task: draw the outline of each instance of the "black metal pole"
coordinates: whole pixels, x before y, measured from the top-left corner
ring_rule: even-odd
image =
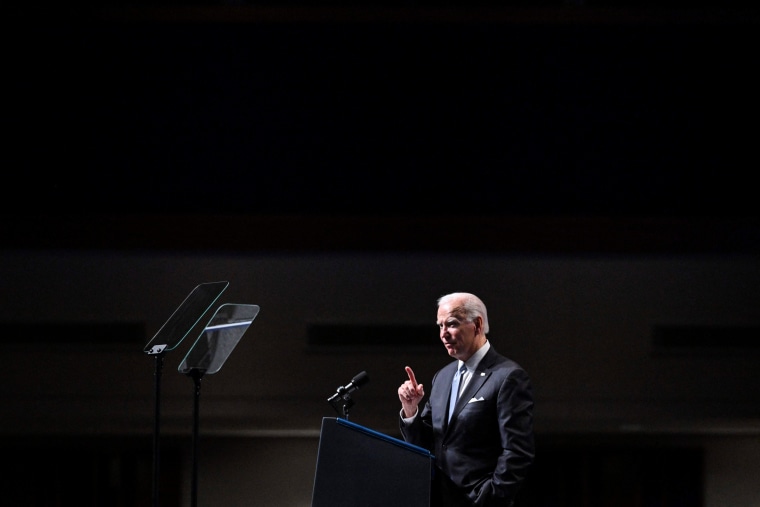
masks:
[[[163,352],[155,355],[154,391],[155,407],[153,442],[153,482],[152,486],[153,492],[153,507],[159,507],[159,489],[160,467],[160,389],[164,356]]]
[[[204,372],[196,369],[192,369],[190,375],[193,379],[195,388],[194,409],[194,417],[192,443],[192,465],[191,496],[191,507],[197,507],[198,472],[198,450],[199,428],[199,407],[201,380]]]

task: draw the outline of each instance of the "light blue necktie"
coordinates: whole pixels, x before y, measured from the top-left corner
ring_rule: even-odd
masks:
[[[450,420],[453,414],[455,406],[459,396],[460,381],[467,370],[466,364],[462,363],[462,365],[458,371],[455,374],[453,378],[452,383],[450,398],[448,420]]]

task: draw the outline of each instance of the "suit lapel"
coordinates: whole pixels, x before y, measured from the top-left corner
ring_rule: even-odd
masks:
[[[458,401],[458,405],[464,400],[463,404],[466,404],[480,389],[490,375],[490,372],[485,372],[478,369],[474,373]],[[457,408],[461,410],[461,407]]]
[[[452,424],[455,421],[459,413],[469,401],[480,389],[491,375],[490,368],[495,358],[495,350],[492,346],[477,366],[475,371],[473,372],[472,377],[459,398],[456,404],[454,412],[451,419]],[[453,379],[454,372],[457,368],[453,366],[451,375],[449,375],[449,385]],[[450,389],[447,391],[450,393]]]

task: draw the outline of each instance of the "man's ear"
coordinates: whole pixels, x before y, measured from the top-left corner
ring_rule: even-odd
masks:
[[[481,334],[483,330],[483,319],[481,316],[477,316],[474,321],[473,321],[476,327],[476,332],[477,334]]]

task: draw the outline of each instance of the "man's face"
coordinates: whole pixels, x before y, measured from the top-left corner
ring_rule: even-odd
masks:
[[[450,356],[465,362],[475,351],[477,331],[476,323],[467,320],[463,311],[455,303],[442,305],[438,308],[437,319],[437,324],[439,328],[439,336]]]

